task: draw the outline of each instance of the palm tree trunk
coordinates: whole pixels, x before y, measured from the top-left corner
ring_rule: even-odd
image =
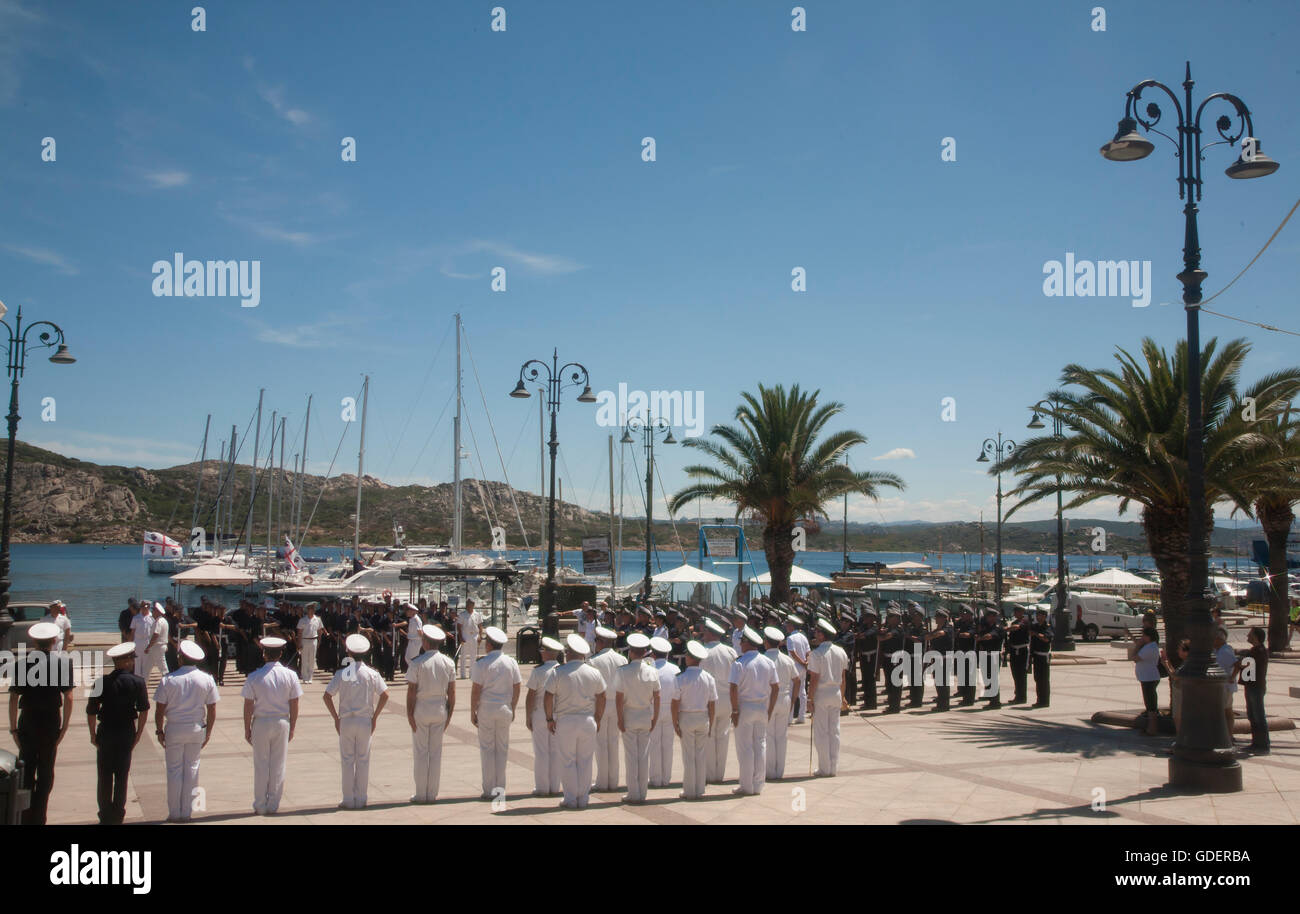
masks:
[[[1155,511],[1149,506],[1143,509],[1142,521],[1150,552],[1161,575],[1160,593],[1161,613],[1166,629],[1165,646],[1176,645],[1184,636],[1186,613],[1185,604],[1190,573],[1187,551],[1189,542],[1187,511]]]
[[[763,545],[771,580],[770,591],[773,604],[787,603],[791,602],[790,575],[794,560],[794,552],[792,538],[794,525],[790,523],[778,524],[770,523],[764,528]]]
[[[1269,550],[1270,602],[1268,634],[1268,646],[1271,653],[1284,650],[1288,647],[1290,627],[1289,582],[1287,564],[1287,540],[1295,517],[1289,501],[1282,499],[1262,499],[1256,502],[1256,513],[1265,534]]]

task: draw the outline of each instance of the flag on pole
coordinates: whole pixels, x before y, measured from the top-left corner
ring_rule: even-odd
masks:
[[[143,555],[147,557],[182,557],[183,551],[180,543],[158,532],[144,532]]]
[[[296,572],[302,570],[302,564],[298,556],[297,552],[287,534],[284,538],[286,546],[286,550],[284,556],[285,560],[292,570]]]

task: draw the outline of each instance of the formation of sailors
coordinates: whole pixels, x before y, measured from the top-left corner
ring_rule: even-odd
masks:
[[[483,799],[504,798],[510,741],[520,697],[534,752],[534,796],[561,796],[563,808],[585,808],[592,792],[613,792],[626,784],[625,803],[644,803],[649,789],[672,783],[676,741],[681,741],[682,799],[696,800],[725,780],[733,743],[738,767],[737,795],[755,795],[787,774],[787,729],[811,719],[816,776],[833,777],[838,769],[841,717],[861,698],[863,709],[876,709],[882,679],[887,713],[899,713],[905,688],[910,709],[923,706],[927,677],[935,680],[935,710],[949,710],[954,683],[961,706],[974,705],[979,683],[989,708],[1002,707],[996,674],[1005,652],[1016,691],[1011,703],[1027,703],[1027,673],[1033,671],[1038,708],[1049,703],[1051,630],[1042,611],[1031,622],[1020,608],[1005,623],[992,607],[978,623],[969,604],[927,618],[919,605],[888,604],[882,623],[868,600],[861,607],[796,604],[793,609],[761,602],[723,614],[703,607],[646,605],[618,610],[585,605],[574,613],[579,629],[566,637],[542,636],[541,661],[524,684],[518,663],[503,651],[508,636],[496,626],[484,626],[472,603],[455,615],[423,614],[418,604],[374,610],[377,616],[405,616],[405,625],[376,626],[361,604],[306,608],[274,623],[295,639],[261,633],[254,643],[258,654],[242,687],[244,735],[254,754],[254,812],[275,815],[283,794],[289,745],[296,731],[303,682],[311,682],[328,625],[343,642],[323,698],[338,733],[343,809],[366,807],[372,737],[389,696],[383,649],[395,647],[406,672],[406,717],[412,733],[414,804],[434,803],[439,797],[443,738],[457,705],[457,680],[469,674],[469,720],[477,730]],[[121,823],[132,750],[146,729],[149,713],[146,676],[169,615],[187,625],[171,603],[136,609],[152,626],[132,622],[131,637],[108,651],[115,668],[94,687],[86,711],[98,762],[100,822]],[[204,641],[197,637],[177,643],[177,667],[163,676],[154,693],[156,739],[166,752],[169,822],[190,820],[202,752],[213,731],[220,680]],[[47,677],[11,687],[10,720],[33,799],[24,821],[44,822],[57,746],[70,721],[72,678]],[[35,647],[27,661],[58,664],[57,625],[40,623],[28,630]],[[210,619],[223,627],[224,608],[206,603],[191,614],[200,634]],[[296,611],[240,606],[266,629],[272,614]],[[461,666],[448,646],[474,644],[474,662]],[[284,663],[296,652],[301,676]],[[920,666],[922,656],[941,661]],[[445,619],[455,635],[434,620]]]

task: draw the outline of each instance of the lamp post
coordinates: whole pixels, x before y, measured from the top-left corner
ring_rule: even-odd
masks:
[[[637,430],[641,433],[646,454],[646,538],[645,571],[641,599],[647,599],[650,593],[652,568],[651,562],[653,547],[653,478],[654,444],[656,433],[665,432],[664,443],[669,445],[677,443],[672,434],[670,423],[664,417],[657,417],[647,421],[638,416],[633,416],[627,422],[620,444],[633,444],[632,432]]]
[[[997,507],[995,577],[995,604],[1000,615],[1002,609],[1001,604],[1003,588],[1002,549],[1002,498],[1001,473],[1000,468],[997,473]],[[1009,439],[1003,440],[1000,430],[995,438],[985,439],[976,462],[988,463],[991,456],[998,465],[1011,456],[1015,449],[1015,443]]]
[[[76,359],[68,352],[62,329],[50,321],[39,321],[23,327],[22,310],[20,305],[12,328],[7,321],[0,321],[8,332],[8,351],[7,370],[11,383],[11,394],[7,419],[8,427],[7,459],[5,471],[3,513],[0,523],[0,644],[15,622],[8,610],[10,583],[10,531],[17,427],[20,417],[18,413],[18,392],[20,380],[24,372],[28,345],[28,334],[36,327],[47,327],[38,336],[39,343],[33,345],[34,349],[58,347],[49,360],[55,364],[72,364]],[[5,313],[6,308],[0,303],[0,319]]]
[[[1212,792],[1241,791],[1242,778],[1224,713],[1226,674],[1212,656],[1211,596],[1207,593],[1208,567],[1204,470],[1204,441],[1199,332],[1199,311],[1206,272],[1201,269],[1196,206],[1202,196],[1202,152],[1216,145],[1242,143],[1242,154],[1225,171],[1229,178],[1244,179],[1270,175],[1279,165],[1261,152],[1249,110],[1237,96],[1223,92],[1207,95],[1193,111],[1192,90],[1194,85],[1187,62],[1183,84],[1183,103],[1167,85],[1148,78],[1126,93],[1125,113],[1114,139],[1101,147],[1101,154],[1110,161],[1133,161],[1150,155],[1155,145],[1137,132],[1137,125],[1165,137],[1177,147],[1179,198],[1185,201],[1184,270],[1177,277],[1182,284],[1187,326],[1188,478],[1188,543],[1189,577],[1184,613],[1191,646],[1189,658],[1178,671],[1184,711],[1169,764],[1169,785]],[[1167,94],[1177,115],[1177,140],[1155,128],[1163,113],[1153,101],[1139,112],[1140,96],[1150,87]],[[1208,103],[1220,99],[1235,111],[1238,128],[1225,113],[1214,124],[1221,140],[1202,147],[1201,117]]]
[[[555,570],[556,533],[555,524],[556,490],[556,461],[558,449],[557,418],[562,390],[566,387],[584,386],[577,402],[596,403],[596,398],[590,388],[587,368],[576,362],[558,366],[558,351],[554,349],[551,364],[534,359],[522,364],[517,384],[510,394],[513,398],[525,399],[531,396],[524,381],[539,383],[545,379],[550,420],[550,436],[548,444],[550,460],[550,484],[548,506],[548,535],[547,580],[540,598],[540,620],[555,610]]]
[[[1064,534],[1062,504],[1061,477],[1057,474],[1057,568],[1058,574],[1052,651],[1074,651],[1075,645],[1070,629],[1068,610],[1067,572],[1064,555]],[[1052,416],[1053,436],[1059,441],[1063,438],[1062,404],[1053,397],[1040,401],[1032,407],[1033,417],[1026,428],[1037,430],[1046,428],[1040,416],[1045,412]]]

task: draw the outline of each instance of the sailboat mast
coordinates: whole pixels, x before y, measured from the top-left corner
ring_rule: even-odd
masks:
[[[613,436],[612,432],[608,437],[609,494],[610,512],[609,518],[610,526],[610,547],[612,552],[614,540],[614,526],[615,522],[614,507]],[[616,600],[616,589],[617,585],[616,570],[612,554],[610,560],[611,590],[610,596],[611,604]]]
[[[843,566],[842,571],[847,573],[849,566],[848,562],[847,529],[848,493],[846,490],[844,497],[843,512]],[[848,466],[848,457],[846,454],[845,459],[846,469]]]
[[[206,451],[210,426],[211,414],[208,414],[205,423],[205,428],[201,450],[201,455],[196,476],[196,487],[194,505],[192,513],[191,533],[197,524],[204,465],[206,458]]]
[[[230,461],[226,479],[227,497],[226,525],[228,534],[233,532],[233,508],[237,452],[236,448],[237,434],[237,426],[232,423],[232,432],[230,442]],[[237,551],[237,542],[234,547]]]
[[[454,422],[454,446],[453,465],[454,495],[454,512],[452,546],[454,556],[460,554],[462,542],[462,510],[460,469],[461,457],[461,417],[462,399],[461,354],[460,350],[461,316],[456,312],[455,317],[456,339],[456,412]]]
[[[250,462],[250,491],[248,512],[246,521],[247,529],[247,558],[251,561],[253,526],[254,504],[257,485],[257,469],[260,447],[260,431],[262,416],[264,389],[259,389],[259,398],[257,412],[255,432],[255,442],[252,458]]]
[[[368,392],[369,378],[367,374],[364,378],[363,387],[363,401],[358,462],[357,487],[356,492],[353,560],[359,560],[359,547],[361,516],[361,507],[364,449],[366,422],[366,414],[368,403]]]
[[[280,454],[279,469],[277,475],[279,482],[280,496],[276,508],[276,541],[277,547],[282,535],[283,505],[284,495],[283,491],[287,481],[284,475],[285,438],[286,420],[282,415],[280,429]]]
[[[226,470],[225,465],[225,443],[223,439],[219,446],[220,457],[217,465],[218,469],[218,490],[216,494],[214,516],[214,531],[217,543],[219,544],[222,516],[222,501],[224,494]],[[211,547],[215,555],[219,555],[219,548],[215,545]]]
[[[303,477],[297,487],[297,505],[293,524],[295,541],[301,534],[301,512],[302,504],[305,494],[305,480],[307,463],[308,445],[312,396],[309,395],[304,425],[300,469],[299,471]]]
[[[276,481],[274,472],[275,464],[274,459],[277,431],[276,419],[277,413],[273,410],[270,426],[271,437],[268,452],[268,474],[269,478],[267,500],[266,530],[267,542],[267,553],[265,557],[266,564],[270,565],[273,552],[272,535],[273,535],[272,526],[273,508],[276,491]]]

